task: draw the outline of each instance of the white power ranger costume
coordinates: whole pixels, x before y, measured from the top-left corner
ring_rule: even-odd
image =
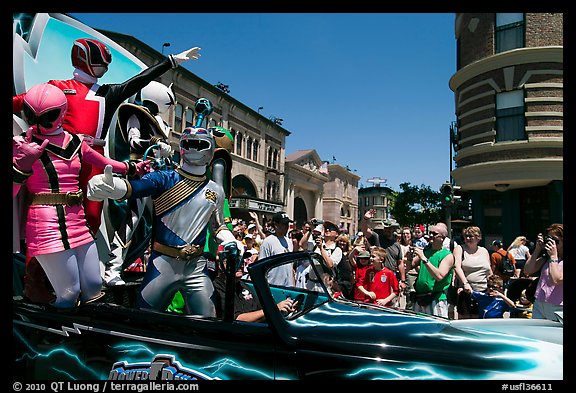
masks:
[[[154,150],[154,154],[157,159],[170,157],[172,150],[168,142],[168,138],[171,128],[162,118],[175,103],[175,97],[170,85],[166,86],[156,81],[152,81],[140,91],[142,106],[129,103],[122,103],[118,109],[118,124],[121,134],[126,140],[130,148],[130,161],[141,161],[147,149],[156,144],[160,148]],[[104,284],[110,287],[126,285],[121,276],[122,270],[134,232],[139,224],[141,218],[145,211],[152,211],[152,205],[148,197],[130,201],[130,211],[125,223],[115,233],[110,245],[110,254],[111,258],[106,264],[104,275]]]
[[[177,169],[151,172],[138,180],[127,181],[118,177],[113,177],[109,168],[105,169],[105,173],[94,177],[89,181],[88,198],[95,200],[152,197],[154,205],[154,239],[150,261],[135,305],[140,308],[149,308],[161,311],[165,310],[177,290],[181,291],[185,299],[187,313],[196,315],[215,316],[214,304],[211,299],[214,289],[206,268],[206,258],[202,255],[206,238],[208,225],[214,225],[217,241],[225,245],[235,242],[235,238],[224,224],[223,209],[225,195],[222,186],[205,177],[206,169],[213,157],[215,144],[213,136],[206,129],[188,127],[183,131],[180,141],[181,163]]]

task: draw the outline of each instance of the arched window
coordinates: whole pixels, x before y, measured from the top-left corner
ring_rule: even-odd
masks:
[[[194,125],[193,120],[194,116],[194,112],[193,109],[189,108],[186,108],[185,115],[185,127],[193,127]]]
[[[258,149],[259,145],[258,140],[255,139],[253,142],[253,148],[252,159],[257,162],[258,162]]]
[[[247,159],[251,159],[252,151],[252,138],[250,137],[247,138],[246,151],[246,157]]]
[[[272,183],[272,200],[277,201],[278,199],[278,185],[275,181],[273,182]]]
[[[272,147],[269,147],[268,150],[267,165],[268,167],[272,167]]]
[[[174,131],[178,133],[179,134],[181,134],[182,130],[183,118],[183,113],[184,109],[182,104],[177,104],[175,108],[175,116]]]
[[[241,132],[238,132],[236,136],[236,153],[237,155],[242,156],[242,142],[243,136]]]
[[[278,150],[276,149],[274,149],[273,154],[272,167],[276,169],[278,168]]]

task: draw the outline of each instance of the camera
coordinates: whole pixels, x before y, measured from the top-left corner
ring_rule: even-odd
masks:
[[[556,245],[557,245],[558,242],[557,241],[554,237],[547,235],[544,240],[545,244],[546,243],[551,240],[552,242],[553,240]]]
[[[557,245],[557,243],[556,239],[551,236],[548,235],[544,237],[544,241],[543,244],[545,245],[550,241],[554,241]],[[544,258],[549,258],[549,256],[546,249],[544,248],[543,248],[540,253],[538,257],[539,258],[543,257]]]

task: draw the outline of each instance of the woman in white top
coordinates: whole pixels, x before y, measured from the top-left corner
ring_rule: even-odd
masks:
[[[523,270],[527,260],[530,258],[530,254],[529,249],[526,245],[528,239],[524,236],[518,236],[511,244],[508,248],[508,252],[513,256],[516,262],[516,272],[515,276],[520,277],[524,275]]]
[[[493,273],[491,267],[489,251],[486,248],[478,245],[482,237],[480,228],[476,226],[471,226],[466,228],[462,231],[464,243],[462,246],[456,245],[453,252],[455,259],[455,270],[457,279],[455,284],[458,292],[457,311],[459,319],[478,318],[478,304],[471,298],[472,291],[484,292],[487,288],[487,278]]]

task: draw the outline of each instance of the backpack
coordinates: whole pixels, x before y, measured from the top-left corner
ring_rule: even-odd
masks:
[[[507,276],[513,276],[515,272],[515,267],[514,265],[509,258],[509,254],[506,251],[506,255],[501,255],[501,260],[498,267],[501,273]]]

